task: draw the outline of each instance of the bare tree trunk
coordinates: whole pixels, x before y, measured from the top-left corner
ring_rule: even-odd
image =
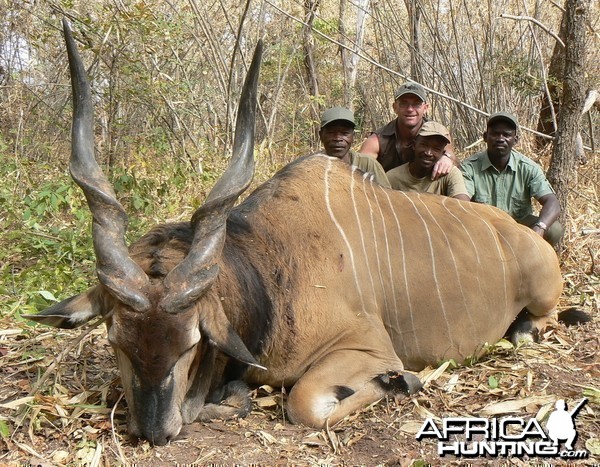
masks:
[[[313,120],[318,121],[319,115],[318,99],[319,91],[319,87],[318,80],[314,58],[314,38],[312,32],[313,25],[315,17],[315,12],[319,5],[319,0],[305,0],[304,4],[306,15],[305,25],[303,29],[303,42],[305,55],[304,59],[305,67],[307,74],[309,95],[313,98],[310,106]],[[315,131],[311,143],[318,141],[318,131]]]
[[[418,82],[423,82],[423,72],[421,64],[423,53],[420,36],[421,6],[417,0],[405,0],[405,2],[409,17],[410,31],[410,40],[411,48],[410,52],[411,60],[411,78]]]
[[[352,109],[352,92],[350,83],[351,77],[350,78],[349,56],[351,53],[345,46],[347,46],[347,35],[345,26],[347,2],[346,0],[340,0],[339,9],[339,41],[341,45],[340,50],[342,69],[344,78],[343,99],[343,105],[348,108]]]
[[[370,8],[370,0],[356,0],[355,4],[357,9],[356,22],[356,29],[354,50],[358,52],[362,48],[365,34],[365,24]],[[358,53],[352,53],[350,57],[350,84],[353,90],[357,78],[359,57]]]
[[[549,135],[554,136],[556,132],[555,123],[556,125],[555,116],[559,113],[560,101],[559,88],[558,83],[563,77],[565,62],[565,49],[559,41],[556,41],[553,51],[548,72],[548,89],[542,96],[542,100],[537,127],[537,131]],[[565,11],[562,18],[559,35],[560,39],[565,42],[567,19],[568,13]],[[539,149],[543,148],[551,141],[542,137],[536,137],[536,144]]]
[[[357,52],[362,48],[365,30],[365,23],[369,8],[369,4],[370,0],[358,0],[352,4],[357,8],[355,34],[351,48],[356,52],[353,52],[342,46],[341,51],[342,65],[344,77],[344,106],[353,110],[354,90],[356,82],[358,69],[358,65],[360,58]],[[345,23],[347,0],[340,0],[340,7],[339,11],[340,21],[340,37],[339,42],[344,45],[348,44]]]
[[[585,41],[585,34],[590,0],[567,0],[566,13],[566,42],[562,102],[560,113],[558,120],[557,136],[548,173],[548,178],[555,190],[561,206],[560,222],[566,226],[568,202],[568,192],[573,183],[573,176],[575,172],[577,136],[579,132],[580,122],[585,99],[584,74],[586,52]]]

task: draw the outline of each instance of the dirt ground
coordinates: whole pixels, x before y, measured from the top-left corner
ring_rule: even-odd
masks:
[[[324,431],[289,424],[285,416],[285,394],[278,389],[263,387],[254,389],[254,410],[246,419],[193,424],[186,427],[179,439],[166,446],[152,447],[147,442],[129,439],[126,433],[126,408],[119,383],[115,363],[102,327],[85,331],[50,330],[46,327],[0,329],[1,373],[3,380],[0,390],[1,424],[0,465],[18,466],[85,465],[93,466],[133,465],[148,466],[171,465],[396,465],[401,466],[450,465],[600,465],[600,369],[598,355],[600,348],[599,320],[596,312],[594,321],[578,327],[558,326],[547,331],[541,342],[514,349],[507,343],[495,345],[487,356],[469,366],[428,369],[420,377],[428,381],[424,390],[412,398],[381,400]],[[558,399],[564,399],[570,409],[584,397],[589,399],[575,419],[578,436],[575,450],[586,450],[590,456],[586,460],[568,461],[552,458],[461,458],[437,455],[437,440],[416,441],[415,436],[427,417],[500,417],[508,415],[545,420]]]

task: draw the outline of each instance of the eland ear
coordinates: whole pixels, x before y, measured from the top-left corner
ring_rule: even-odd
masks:
[[[219,350],[231,357],[245,364],[266,370],[266,368],[257,362],[229,321],[224,311],[219,299],[212,294],[208,294],[202,301],[202,309],[200,312],[200,324],[201,330]]]
[[[80,294],[73,296],[54,305],[35,315],[20,315],[24,318],[46,325],[66,329],[72,329],[80,326],[86,323],[95,317],[100,316],[102,312],[99,286],[95,286]]]

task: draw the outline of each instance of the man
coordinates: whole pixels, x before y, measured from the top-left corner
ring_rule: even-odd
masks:
[[[450,171],[447,175],[436,180],[432,180],[431,175],[435,165],[443,156],[445,148],[450,142],[450,135],[446,127],[437,122],[427,121],[421,127],[414,142],[414,159],[408,163],[392,169],[386,173],[392,188],[397,190],[423,192],[432,193],[452,197],[466,201],[470,201],[461,172],[457,167],[452,166]]]
[[[395,99],[392,106],[393,110],[397,117],[386,125],[374,131],[363,143],[359,152],[376,158],[383,167],[386,172],[396,167],[413,160],[414,156],[414,142],[417,134],[426,119],[425,115],[429,107],[425,90],[420,84],[409,82],[402,85],[395,94]],[[433,180],[449,173],[452,167],[460,165],[454,155],[452,146],[450,142],[445,148],[444,157],[437,162],[431,175]]]
[[[564,229],[557,221],[560,211],[559,202],[539,165],[512,148],[518,141],[518,123],[516,117],[506,112],[496,112],[487,120],[487,128],[482,137],[487,145],[487,150],[476,154],[462,162],[461,167],[467,190],[473,201],[493,205],[507,212],[518,222],[531,228],[554,246],[562,237]],[[533,216],[532,197],[542,205],[539,216]]]
[[[319,134],[321,142],[327,155],[338,158],[350,165],[356,167],[366,173],[370,173],[379,184],[387,188],[391,188],[384,170],[376,160],[368,156],[363,155],[351,150],[352,145],[354,141],[354,133],[355,127],[354,114],[351,110],[341,107],[335,107],[325,111],[321,117],[321,122]]]

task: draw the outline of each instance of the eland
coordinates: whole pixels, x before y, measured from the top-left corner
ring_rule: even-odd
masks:
[[[290,388],[286,411],[291,421],[317,427],[333,423],[388,394],[412,394],[422,386],[413,372],[446,359],[462,360],[503,337],[521,311],[520,328],[537,329],[553,314],[563,287],[556,253],[543,239],[496,208],[434,195],[400,192],[382,188],[370,176],[331,157],[315,155],[293,161],[236,206],[238,199],[250,184],[254,171],[253,148],[257,85],[262,46],[258,44],[241,96],[230,165],[189,221],[158,225],[128,247],[124,239],[129,218],[94,158],[93,115],[90,87],[67,22],[64,27],[71,73],[74,106],[70,168],[72,176],[84,192],[93,217],[93,236],[98,284],[29,318],[55,327],[74,328],[97,316],[106,319],[108,338],[115,353],[128,407],[129,432],[160,446],[177,437],[183,425],[199,420],[245,416],[251,407],[247,383]]]

